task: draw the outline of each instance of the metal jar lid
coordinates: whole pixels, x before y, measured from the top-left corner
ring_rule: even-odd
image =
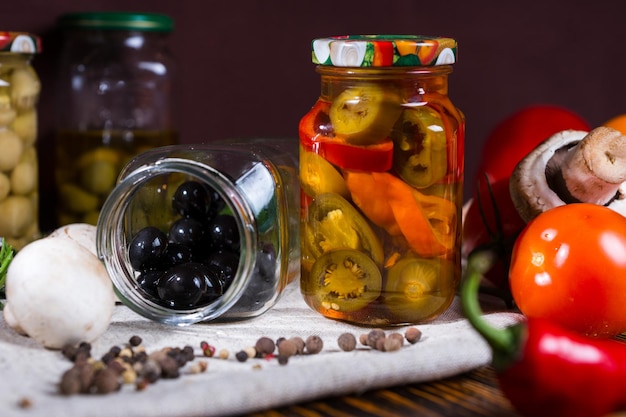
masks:
[[[62,28],[83,29],[116,30],[132,30],[158,32],[172,32],[174,25],[173,19],[166,15],[155,13],[113,12],[87,12],[83,13],[72,13],[63,15],[59,17],[58,22]]]
[[[32,54],[38,53],[42,51],[41,40],[39,36],[24,32],[12,32],[0,31],[0,52],[8,52]]]
[[[456,62],[457,54],[457,43],[453,38],[410,35],[349,35],[315,39],[312,43],[312,59],[313,63],[326,66],[349,67],[377,67],[426,66],[449,65]]]

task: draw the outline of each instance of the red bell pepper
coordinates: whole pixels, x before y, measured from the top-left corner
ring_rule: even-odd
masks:
[[[493,264],[496,254],[491,250],[474,252],[470,257],[461,290],[462,309],[470,323],[487,341],[493,352],[493,365],[497,372],[501,390],[515,408],[524,416],[541,417],[600,417],[626,408],[626,344],[613,339],[593,339],[565,329],[544,319],[529,319],[519,324],[502,329],[493,327],[483,318],[477,295],[480,281]]]

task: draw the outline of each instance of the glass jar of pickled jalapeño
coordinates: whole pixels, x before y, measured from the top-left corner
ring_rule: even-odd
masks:
[[[132,159],[122,170],[116,185],[104,203],[96,230],[97,253],[104,262],[120,300],[134,311],[154,321],[181,326],[203,321],[244,319],[260,315],[274,305],[287,285],[298,277],[300,256],[299,235],[299,186],[297,176],[298,141],[277,139],[250,140],[217,142],[203,145],[178,145],[162,147],[147,151]]]
[[[418,323],[434,319],[447,309],[453,300],[460,277],[460,243],[463,170],[464,116],[448,98],[448,78],[458,53],[455,39],[414,36],[345,36],[313,40],[312,58],[321,77],[321,94],[312,108],[299,122],[300,150],[301,215],[301,292],[308,305],[327,317],[365,325],[385,326]]]

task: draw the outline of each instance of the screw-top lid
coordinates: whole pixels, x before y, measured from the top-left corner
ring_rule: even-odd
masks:
[[[312,60],[314,64],[342,67],[377,67],[400,66],[425,66],[448,65],[455,63],[457,54],[457,43],[453,38],[420,36],[414,35],[352,35],[315,39],[312,43]]]
[[[64,28],[85,29],[116,30],[132,30],[162,32],[172,32],[174,25],[173,19],[166,15],[154,13],[112,12],[87,12],[83,13],[72,13],[60,16],[58,20],[59,25]]]
[[[7,52],[21,53],[34,54],[42,51],[41,40],[38,36],[23,32],[4,32],[0,31],[0,52]]]

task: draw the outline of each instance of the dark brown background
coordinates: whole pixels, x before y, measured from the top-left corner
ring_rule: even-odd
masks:
[[[33,61],[44,86],[40,106],[40,157],[43,161],[42,190],[51,186],[51,176],[46,171],[45,159],[52,148],[52,133],[54,126],[54,67],[60,43],[54,29],[56,17],[65,12],[107,10],[164,12],[175,19],[176,27],[171,37],[171,49],[178,62],[176,99],[181,140],[186,143],[209,141],[219,138],[273,136],[297,138],[297,121],[313,104],[319,92],[319,80],[310,61],[310,43],[313,38],[345,34],[406,33],[455,37],[459,44],[459,59],[450,78],[450,94],[455,104],[465,112],[467,119],[466,171],[469,179],[477,165],[476,156],[484,138],[497,122],[518,108],[532,103],[547,103],[565,106],[579,113],[595,126],[620,113],[626,113],[626,3],[619,1],[566,1],[532,0],[514,2],[451,0],[446,1],[428,0],[318,0],[314,1],[246,0],[217,1],[201,0],[22,0],[3,2],[0,12],[0,30],[22,30],[37,33],[43,37],[44,52]],[[46,195],[44,191],[42,209],[45,218]]]

